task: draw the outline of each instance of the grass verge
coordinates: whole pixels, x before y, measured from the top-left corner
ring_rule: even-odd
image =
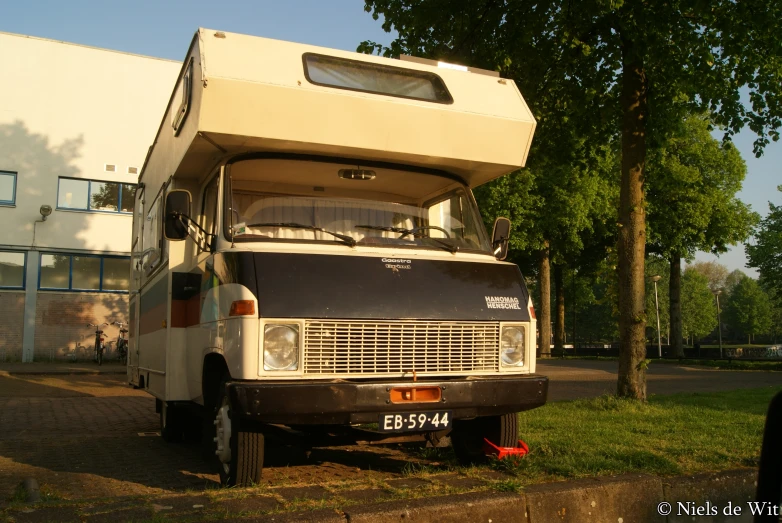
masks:
[[[520,414],[521,436],[530,446],[530,452],[523,460],[494,462],[494,467],[511,473],[527,484],[560,479],[633,472],[642,472],[661,475],[679,475],[757,465],[767,407],[778,388],[768,387],[727,392],[652,396],[646,404],[605,396],[595,399],[550,403],[541,408]]]

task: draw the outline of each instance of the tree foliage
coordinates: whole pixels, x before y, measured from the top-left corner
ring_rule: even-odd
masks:
[[[725,289],[729,275],[727,267],[717,262],[711,261],[699,261],[690,266],[693,270],[703,275],[707,278],[710,291],[713,293]],[[741,271],[737,271],[742,275]]]
[[[723,290],[729,296],[733,291],[735,287],[743,278],[748,277],[744,272],[738,269],[734,269],[736,270],[730,272],[725,279],[725,282]]]
[[[648,205],[649,250],[667,259],[692,257],[697,250],[710,251],[716,254],[726,252],[728,246],[746,240],[760,217],[736,197],[746,174],[746,165],[733,143],[721,144],[711,136],[709,118],[699,115],[689,115],[678,125],[671,124],[674,130],[669,138],[651,151],[648,157],[646,194]]]
[[[754,244],[748,244],[745,248],[749,260],[748,265],[757,268],[764,283],[782,303],[782,206],[778,206],[769,202],[769,214],[761,221],[754,234]],[[777,188],[782,193],[782,184]]]
[[[714,330],[718,323],[716,305],[714,296],[709,288],[709,281],[704,275],[689,266],[684,272],[682,278],[682,330],[685,337],[692,336],[697,339],[707,335]]]
[[[772,311],[771,301],[756,280],[749,277],[744,277],[737,284],[730,295],[728,304],[725,310],[726,321],[735,329],[748,336],[767,333],[771,329]]]

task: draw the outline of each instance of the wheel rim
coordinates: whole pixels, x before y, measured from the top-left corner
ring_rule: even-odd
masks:
[[[224,397],[220,408],[217,412],[214,423],[216,428],[216,436],[214,439],[217,447],[215,452],[226,474],[229,472],[231,459],[231,429],[230,408],[229,397]]]

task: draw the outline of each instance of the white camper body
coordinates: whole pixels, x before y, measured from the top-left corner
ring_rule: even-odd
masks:
[[[528,293],[516,266],[497,259],[495,254],[507,248],[507,230],[489,241],[469,189],[524,166],[536,123],[513,81],[453,66],[395,60],[200,28],[194,37],[169,105],[141,173],[134,216],[130,310],[129,382],[157,397],[164,435],[176,439],[188,425],[184,421],[186,407],[198,407],[218,425],[217,451],[228,483],[250,481],[261,465],[237,472],[236,432],[262,434],[264,423],[296,425],[380,422],[381,430],[393,431],[401,416],[438,412],[409,430],[431,431],[446,413],[452,420],[502,416],[545,403],[547,380],[535,374],[535,321]],[[446,381],[463,396],[444,411]],[[404,387],[423,379],[427,386]]]

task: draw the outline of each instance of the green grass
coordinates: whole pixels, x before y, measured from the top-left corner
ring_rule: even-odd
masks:
[[[538,409],[520,414],[520,436],[529,444],[530,452],[525,458],[514,463],[498,462],[493,465],[512,473],[526,484],[550,480],[632,472],[643,472],[661,475],[679,475],[757,465],[767,407],[777,388],[766,388],[703,394],[680,394],[650,398],[646,404],[606,396],[595,399],[550,403]]]

